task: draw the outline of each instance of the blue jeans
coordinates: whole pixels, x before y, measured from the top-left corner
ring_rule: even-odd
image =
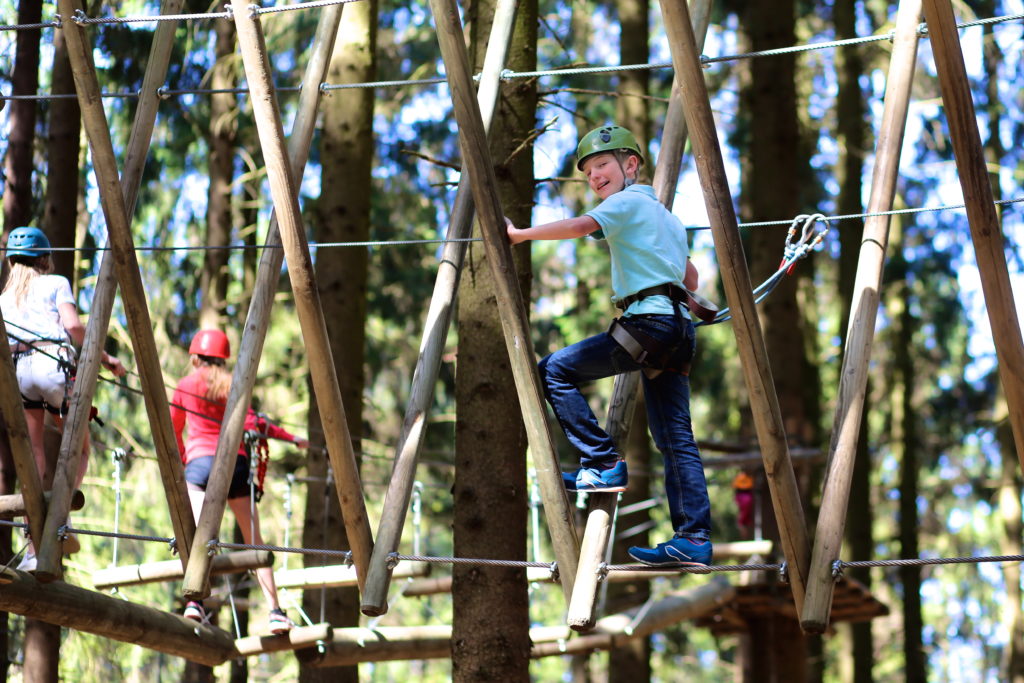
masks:
[[[676,536],[700,541],[710,539],[710,506],[702,463],[691,425],[688,376],[665,371],[653,379],[641,376],[651,433],[664,459],[666,495]],[[620,457],[616,446],[606,431],[601,428],[580,389],[583,383],[643,368],[607,333],[601,333],[545,357],[539,364],[545,395],[570,443],[581,452],[581,466],[592,467],[609,463]],[[682,334],[682,341],[675,360],[690,361],[695,349],[695,330],[691,321],[684,319],[681,331],[670,314],[628,317],[630,323],[652,337],[669,343]]]

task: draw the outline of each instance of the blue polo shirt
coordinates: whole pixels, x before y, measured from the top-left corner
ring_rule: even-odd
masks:
[[[641,290],[666,283],[682,284],[685,274],[688,255],[688,247],[684,225],[657,199],[652,186],[635,184],[610,196],[599,205],[585,214],[595,220],[601,228],[590,236],[607,241],[611,256],[613,301],[618,301]],[[672,315],[671,301],[667,296],[657,295],[635,302],[626,310],[625,315],[659,314]],[[680,306],[683,316],[689,318],[688,312]]]

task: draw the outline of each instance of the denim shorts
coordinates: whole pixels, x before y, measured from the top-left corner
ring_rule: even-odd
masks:
[[[188,483],[196,485],[205,491],[209,479],[215,456],[200,456],[189,461],[185,466],[185,478]],[[240,454],[236,460],[235,466],[228,494],[228,499],[242,498],[250,495],[249,473],[250,469],[248,459]]]

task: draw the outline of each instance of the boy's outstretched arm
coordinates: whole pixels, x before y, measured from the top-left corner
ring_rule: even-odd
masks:
[[[554,240],[578,238],[593,233],[600,227],[594,219],[588,216],[579,216],[518,230],[507,217],[506,219],[507,231],[510,243],[514,245],[525,241],[536,240]]]

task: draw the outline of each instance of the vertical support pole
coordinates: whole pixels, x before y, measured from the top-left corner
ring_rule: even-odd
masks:
[[[74,385],[71,396],[54,477],[50,507],[52,523],[47,525],[42,544],[37,553],[38,561],[37,578],[43,581],[60,578],[60,548],[56,532],[65,521],[69,512],[68,503],[77,475],[78,462],[88,428],[89,415],[97,383],[97,377],[117,285],[111,258],[102,258],[98,275]],[[163,21],[156,27],[128,146],[121,182],[127,217],[133,214],[159,105],[158,87],[165,81],[178,21]],[[183,0],[166,0],[161,7],[162,14],[177,14],[183,6]],[[187,548],[181,557],[184,562],[188,555]]]
[[[85,128],[89,139],[101,202],[107,226],[111,251],[103,260],[112,259],[116,276],[119,283],[135,356],[138,366],[159,467],[169,505],[177,546],[185,563],[194,532],[194,523],[189,505],[183,470],[172,426],[160,362],[130,227],[125,199],[120,183],[108,125],[92,60],[91,47],[86,40],[83,28],[68,21],[64,26],[69,54]],[[58,0],[59,12],[70,18],[80,6],[77,0]]]
[[[599,567],[605,560],[619,496],[616,492],[591,494],[576,580],[566,622],[573,630],[584,631],[594,628],[597,620],[598,603],[597,598],[600,585]],[[654,189],[660,201],[671,211],[687,136],[687,130],[681,89],[676,78],[673,84],[662,140],[662,149],[655,172]],[[625,443],[635,406],[640,383],[640,372],[630,372],[616,377],[605,428],[616,444]],[[698,43],[698,53],[703,47],[710,18],[710,0],[691,0],[693,31]]]
[[[924,0],[924,10],[937,71],[960,181],[963,191],[969,223],[999,365],[999,372],[1009,408],[1009,417],[1019,461],[1024,469],[1024,350],[1004,251],[1005,245],[989,179],[959,38],[951,3],[934,0]]]
[[[806,633],[823,633],[828,624],[834,586],[832,566],[839,557],[848,509],[850,488],[866,394],[868,371],[880,298],[880,292],[890,224],[890,216],[870,216],[865,222],[855,282],[845,350],[824,485],[801,624]],[[876,145],[876,158],[867,213],[883,212],[892,209],[918,48],[917,28],[921,12],[921,0],[900,0],[885,95],[881,127]]]
[[[0,383],[0,419],[9,443],[16,474],[21,488],[30,536],[38,549],[44,533],[44,525],[47,512],[47,503],[45,499],[40,475],[37,469],[30,441],[14,364],[7,339],[6,325],[0,316]]]
[[[393,571],[387,557],[398,549],[415,480],[416,463],[425,437],[427,413],[433,401],[441,359],[451,321],[454,300],[466,248],[466,242],[448,242],[444,247],[429,308],[401,433],[396,448],[394,463],[371,559],[361,609],[367,616],[379,616],[387,612],[387,593]],[[515,0],[500,0],[497,5],[484,61],[477,98],[485,131],[489,128],[497,100],[500,82],[513,29],[516,6]],[[460,179],[448,232],[449,239],[462,239],[471,235],[474,210],[470,186],[469,173],[465,173]]]
[[[358,575],[365,577],[372,546],[372,541],[355,453],[351,442],[321,305],[298,202],[298,186],[288,157],[262,29],[257,14],[237,8],[234,17],[259,135],[270,182],[272,196],[304,341],[307,349],[313,388],[317,396],[341,509]],[[226,483],[222,501],[208,495],[199,521],[194,548],[198,549],[214,538],[222,518],[227,489]],[[209,560],[200,559],[187,567],[183,589],[186,597],[205,595],[209,566]],[[229,406],[224,416],[229,420],[243,420],[248,402]],[[227,448],[223,433],[218,446],[218,460],[222,460],[221,451]],[[232,393],[237,402],[243,390],[233,388]]]
[[[242,441],[246,411],[251,401],[284,256],[276,209],[272,213],[244,328],[210,478],[197,532],[207,541],[216,537],[223,517],[237,446]],[[327,73],[344,5],[330,5],[322,10],[308,64],[303,78],[298,109],[288,144],[289,163],[295,184],[299,183],[305,167],[316,121],[321,94],[319,87]],[[186,573],[185,594],[203,596],[212,567],[212,558],[195,564],[190,577]]]
[[[790,582],[798,612],[802,611],[810,551],[805,520],[760,326],[727,179],[693,32],[685,4],[671,0],[660,0],[676,74],[686,103],[685,114],[691,138],[695,161],[707,208],[727,299],[733,314],[733,324],[756,428],[778,522],[783,548],[789,569]]]
[[[527,320],[527,312],[518,287],[503,215],[498,199],[494,170],[489,158],[487,141],[468,66],[468,60],[458,8],[454,0],[431,0],[430,4],[435,23],[459,129],[465,171],[468,170],[488,261],[494,274],[496,298],[532,456],[544,504],[563,591],[568,603],[577,570],[579,542],[562,479],[542,398],[539,375]]]

